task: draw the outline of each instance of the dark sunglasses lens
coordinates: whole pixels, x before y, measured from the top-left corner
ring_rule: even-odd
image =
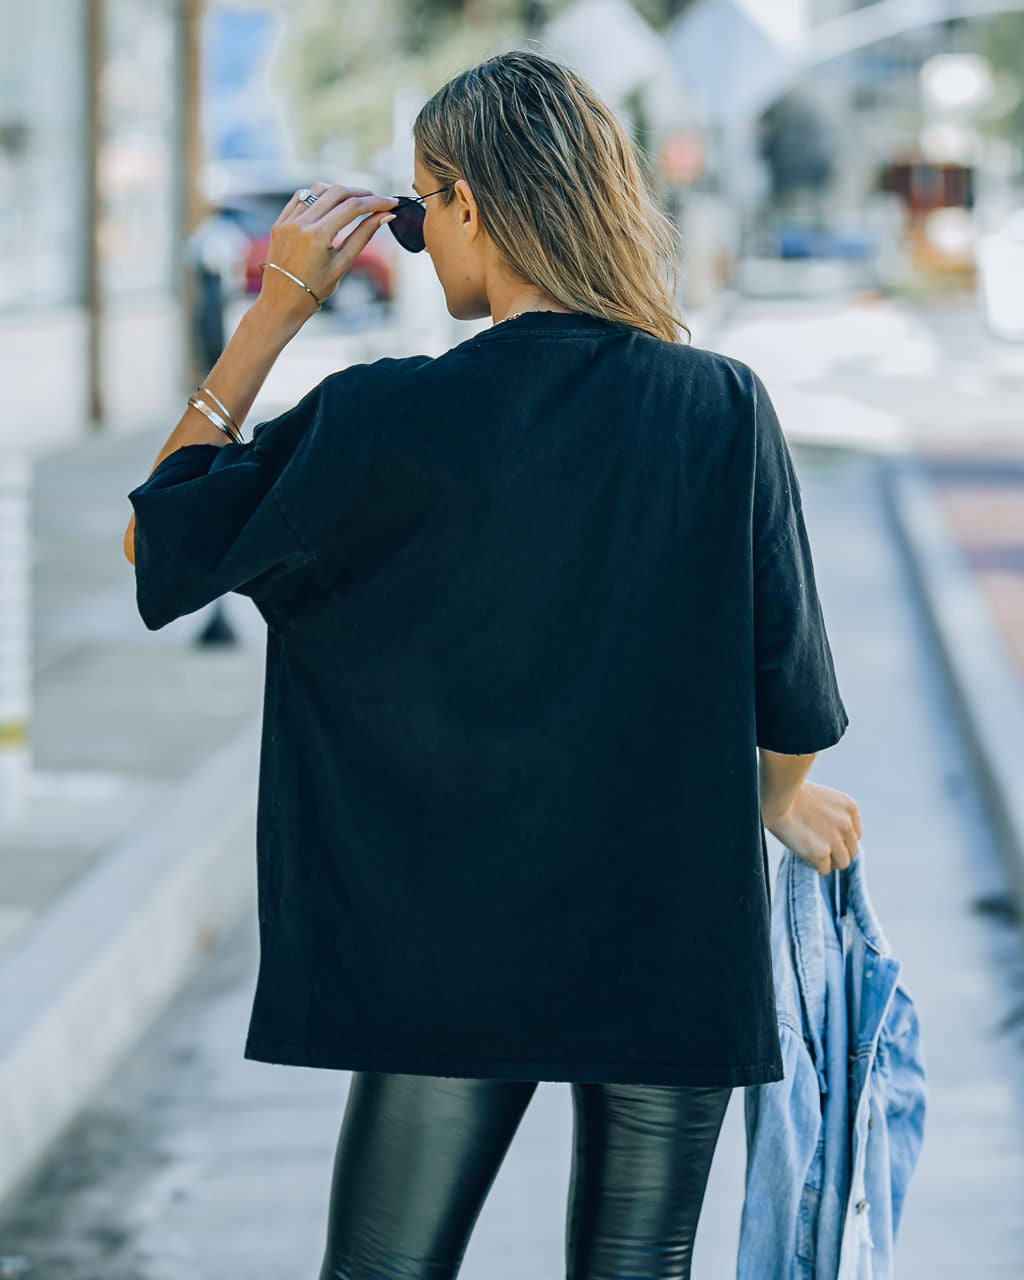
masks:
[[[392,211],[395,215],[393,220],[387,224],[395,238],[402,247],[411,252],[418,252],[426,249],[423,234],[423,226],[425,214],[422,204],[416,201],[409,201],[403,204],[394,206]]]

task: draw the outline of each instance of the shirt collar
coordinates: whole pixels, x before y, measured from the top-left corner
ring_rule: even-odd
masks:
[[[500,337],[517,337],[521,335],[533,334],[577,336],[586,334],[603,333],[611,334],[631,327],[626,323],[583,312],[566,312],[534,310],[523,313],[482,329],[467,340],[471,344],[492,340]]]

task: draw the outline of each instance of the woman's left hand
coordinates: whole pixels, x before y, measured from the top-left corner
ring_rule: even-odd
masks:
[[[299,277],[321,301],[332,295],[358,255],[400,198],[376,195],[365,189],[317,182],[309,189],[319,197],[311,206],[293,195],[271,228],[267,260]],[[313,299],[293,281],[279,271],[265,267],[261,295],[281,300],[286,306],[295,307],[301,298],[305,298],[310,314],[316,309]],[[349,225],[359,218],[363,220],[353,228]]]

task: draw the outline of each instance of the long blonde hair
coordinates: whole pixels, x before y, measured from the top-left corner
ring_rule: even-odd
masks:
[[[490,58],[451,79],[422,106],[413,125],[414,142],[423,163],[442,186],[464,177],[468,181],[484,224],[499,253],[513,269],[568,308],[631,324],[667,341],[680,342],[680,327],[693,336],[675,309],[679,269],[675,228],[660,206],[648,168],[617,116],[575,72],[549,57],[529,50],[513,50]],[[452,190],[437,197],[448,205],[456,198]]]

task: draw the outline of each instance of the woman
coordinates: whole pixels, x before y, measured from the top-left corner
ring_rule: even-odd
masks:
[[[485,1196],[538,1080],[571,1082],[576,1121],[565,1247],[570,1278],[685,1277],[712,1156],[732,1087],[782,1078],[770,958],[766,827],[824,874],[855,857],[862,824],[850,796],[804,780],[817,752],[837,742],[847,726],[819,604],[793,463],[763,382],[744,363],[682,343],[674,305],[673,235],[619,121],[576,74],[537,53],[510,52],[455,77],[422,108],[414,127],[422,235],[453,316],[494,322],[441,356],[378,360],[332,373],[290,410],[234,443],[224,413],[242,423],[273,362],[395,207],[400,242],[415,250],[416,218],[395,198],[321,183],[291,199],[274,226],[262,291],[139,488],[125,541],[144,623],[153,630],[231,590],[252,597],[268,625],[258,833],[260,967],[245,1055],[263,1061],[353,1071],[336,1158],[322,1280],[454,1276]]]

